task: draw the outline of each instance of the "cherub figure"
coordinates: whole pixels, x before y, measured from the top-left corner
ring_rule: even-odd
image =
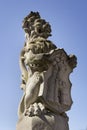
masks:
[[[24,47],[22,51],[21,50],[20,61],[20,66],[22,73],[22,82],[21,87],[25,92],[24,96],[23,97],[21,104],[20,102],[19,114],[20,116],[20,113],[24,113],[22,112],[25,111],[25,114],[33,103],[35,103],[38,97],[39,91],[39,89],[44,79],[43,78],[43,72],[47,70],[49,65],[49,61],[47,60],[46,56],[44,56],[45,53],[49,53],[51,50],[56,48],[56,47],[51,41],[47,40],[48,36],[50,36],[51,29],[49,23],[48,23],[44,20],[40,18],[40,16],[38,12],[37,13],[31,12],[25,19],[24,17],[23,25],[22,25],[25,32],[26,39]],[[22,105],[24,101],[24,106],[22,106]],[[41,103],[40,106],[42,106]],[[22,110],[23,107],[23,111]]]

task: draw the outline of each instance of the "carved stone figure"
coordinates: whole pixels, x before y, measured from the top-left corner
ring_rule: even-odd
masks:
[[[51,41],[47,39],[51,34],[51,27],[48,22],[41,18],[38,12],[31,12],[28,16],[24,18],[22,26],[25,32],[25,39],[26,37],[25,43],[20,55],[20,65],[22,76],[22,80],[21,87],[24,91],[24,94],[19,105],[18,113],[19,117],[20,118],[18,119],[23,121],[21,125],[17,125],[17,130],[64,130],[68,130],[68,118],[65,112],[70,109],[72,104],[71,93],[71,83],[69,79],[69,76],[71,72],[72,72],[74,67],[76,67],[76,59],[75,55],[67,55],[67,54],[64,50],[64,49],[57,48]],[[38,123],[36,120],[36,124],[32,125],[32,127],[28,126],[28,127],[24,126],[24,124],[29,125],[23,122],[26,122],[26,120],[33,123],[36,119],[37,117]],[[43,124],[46,123],[45,119],[42,123],[42,115],[49,123],[47,124]],[[50,124],[53,123],[52,127],[48,124]],[[55,118],[59,123],[55,122]],[[20,127],[22,124],[23,128]],[[41,123],[41,127],[40,129],[40,125]]]

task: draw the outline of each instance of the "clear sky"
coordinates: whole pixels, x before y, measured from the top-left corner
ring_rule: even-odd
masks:
[[[0,63],[0,130],[15,130],[16,124],[18,119],[17,115],[18,105],[20,100],[23,93],[19,86],[20,86],[21,81],[20,76],[21,75],[19,65],[19,55],[24,43],[25,38],[24,37],[24,33],[21,26],[23,18],[31,11],[39,11],[42,18],[46,19],[46,21],[50,22],[52,29],[52,37],[50,37],[50,41],[51,39],[57,47],[64,48],[67,53],[70,54],[74,54],[76,55],[78,59],[78,63],[77,67],[70,76],[70,77],[72,84],[72,98],[74,103],[73,104],[71,109],[68,113],[69,117],[69,122],[70,130],[85,130],[87,127],[87,0],[20,0],[22,1],[14,0],[0,0],[0,56],[1,58]]]

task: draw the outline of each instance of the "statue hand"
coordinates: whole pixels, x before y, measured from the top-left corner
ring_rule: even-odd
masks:
[[[43,114],[47,114],[48,112],[48,111],[42,103],[33,103],[35,104],[31,104],[29,108],[25,110],[24,115],[27,116],[31,117],[34,116],[39,116]]]

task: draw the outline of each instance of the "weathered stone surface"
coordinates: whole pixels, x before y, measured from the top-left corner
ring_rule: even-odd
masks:
[[[20,119],[17,125],[16,130],[68,130],[69,129],[68,126],[68,121],[67,117],[61,116],[62,115],[57,115],[50,113],[47,115],[33,116],[34,117],[25,116]]]
[[[28,16],[24,18],[23,24],[23,28],[25,32],[25,39],[26,37],[25,43],[20,55],[20,67],[22,75],[22,80],[21,87],[24,91],[24,92],[23,96],[19,105],[18,112],[19,120],[17,124],[17,130],[69,130],[68,125],[68,121],[67,117],[65,113],[67,111],[71,108],[72,103],[71,92],[71,83],[69,79],[70,74],[76,66],[76,59],[75,55],[68,55],[65,51],[64,49],[57,48],[51,41],[46,39],[51,35],[51,27],[48,22],[41,18],[38,12],[31,12]]]

